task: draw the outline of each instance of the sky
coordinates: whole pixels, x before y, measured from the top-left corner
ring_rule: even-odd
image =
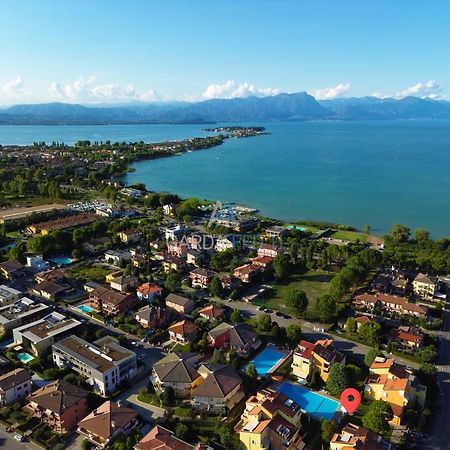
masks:
[[[219,98],[274,95],[278,93],[306,91],[319,99],[373,95],[380,97],[403,97],[409,95],[450,100],[450,2],[446,0],[421,1],[409,0],[49,0],[0,0],[0,105],[57,101],[72,103],[95,104],[141,101],[195,101]]]

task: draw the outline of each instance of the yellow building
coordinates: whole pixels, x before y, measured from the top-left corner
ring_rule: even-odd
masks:
[[[394,359],[388,359],[381,357],[377,357],[371,366],[369,375],[365,383],[364,394],[364,398],[372,400],[382,400],[388,402],[391,406],[394,416],[390,423],[396,425],[400,425],[407,407],[412,406],[416,404],[419,408],[423,408],[426,395],[426,387],[420,384],[417,379],[412,370],[395,363]]]
[[[306,379],[311,376],[311,375],[314,370],[318,370],[323,381],[327,381],[331,366],[336,363],[341,364],[345,364],[345,356],[341,353],[334,349],[334,339],[324,339],[322,340],[318,340],[314,343],[302,340],[295,351],[293,356],[292,371],[294,375],[301,379]]]
[[[242,415],[239,423],[235,426],[235,431],[239,433],[241,443],[248,450],[264,450],[273,449],[300,450],[305,447],[303,440],[304,431],[300,423],[302,414],[300,406],[282,393],[269,388],[258,392],[256,396],[252,396],[247,400],[245,409]]]
[[[386,441],[379,435],[375,432],[354,424],[350,423],[344,427],[340,433],[335,433],[332,438],[330,444],[330,450],[348,450],[352,449],[365,450],[389,450],[393,447],[390,442]]]
[[[432,300],[435,294],[437,282],[434,278],[424,274],[419,273],[413,281],[413,289],[414,293],[424,299]]]

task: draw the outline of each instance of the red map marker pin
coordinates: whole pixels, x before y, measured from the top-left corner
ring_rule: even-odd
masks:
[[[342,393],[340,398],[341,404],[349,414],[353,414],[359,406],[361,402],[361,395],[359,391],[353,388],[346,388]]]

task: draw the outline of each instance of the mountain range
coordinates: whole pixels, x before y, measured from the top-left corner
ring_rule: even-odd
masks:
[[[56,103],[17,105],[0,110],[0,125],[61,124],[122,124],[145,123],[199,123],[313,120],[383,120],[406,119],[450,119],[450,102],[428,98],[406,97],[402,99],[369,97],[357,98],[343,98],[319,101],[305,92],[289,94],[279,94],[274,96],[208,100],[199,102],[142,103],[110,106],[86,106],[78,104]]]

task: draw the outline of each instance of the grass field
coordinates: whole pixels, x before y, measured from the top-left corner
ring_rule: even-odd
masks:
[[[359,240],[361,242],[366,242],[367,238],[367,234],[352,231],[348,231],[340,230],[329,236],[334,239],[339,239],[353,241]]]
[[[328,293],[330,283],[335,274],[330,272],[317,270],[319,271],[310,271],[303,274],[295,274],[291,275],[286,283],[280,284],[274,286],[272,296],[264,300],[260,300],[260,304],[268,308],[285,312],[289,312],[286,301],[290,292],[295,289],[299,290],[303,290],[306,294],[309,300],[308,310],[312,309],[317,298],[324,294]]]

